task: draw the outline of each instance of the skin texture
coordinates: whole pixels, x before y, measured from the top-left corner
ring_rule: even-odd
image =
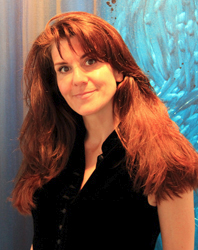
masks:
[[[77,39],[75,37],[70,40],[75,51],[71,50],[66,40],[62,40],[61,45],[61,54],[63,55],[63,59],[61,58],[56,46],[53,46],[52,51],[52,58],[54,62],[54,67],[57,74],[57,80],[59,89],[61,93],[71,108],[83,117],[92,115],[92,114],[96,115],[98,113],[102,114],[105,109],[112,110],[112,105],[113,97],[116,91],[117,86],[115,81],[122,80],[122,75],[117,72],[107,63],[99,62],[92,58],[88,55],[86,56],[83,51]]]
[[[158,206],[158,212],[162,237],[163,247],[164,250],[194,250],[194,239],[195,229],[194,214],[194,210],[193,191],[189,191],[181,195],[181,198],[175,197],[173,199],[163,200]]]

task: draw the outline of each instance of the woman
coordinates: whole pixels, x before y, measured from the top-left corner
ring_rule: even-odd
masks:
[[[120,246],[124,249],[153,249],[160,231],[162,235],[163,249],[167,250],[194,249],[194,222],[193,191],[198,185],[197,153],[179,131],[177,127],[170,119],[164,105],[154,93],[148,79],[137,65],[118,32],[105,21],[91,14],[79,12],[60,14],[50,20],[45,29],[33,44],[26,62],[24,77],[27,87],[26,99],[29,109],[21,130],[20,141],[24,158],[18,175],[13,193],[13,203],[23,215],[32,213],[34,222],[34,233],[33,246],[34,250],[75,249],[79,247],[109,249]]]

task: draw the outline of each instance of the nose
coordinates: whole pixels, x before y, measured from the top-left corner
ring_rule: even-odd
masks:
[[[88,81],[88,77],[86,73],[80,66],[75,66],[77,67],[73,68],[73,77],[72,81],[73,85],[77,85],[76,86],[80,84],[87,83]]]

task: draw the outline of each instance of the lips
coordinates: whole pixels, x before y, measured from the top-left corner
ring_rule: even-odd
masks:
[[[79,98],[84,99],[89,97],[97,90],[90,90],[92,91],[87,91],[73,95],[77,98]]]

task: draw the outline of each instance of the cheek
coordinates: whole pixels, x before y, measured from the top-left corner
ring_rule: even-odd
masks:
[[[70,96],[70,89],[68,84],[64,84],[58,83],[58,88],[62,96],[70,107],[72,108],[71,105],[72,104]]]
[[[63,82],[58,82],[58,86],[59,90],[63,97],[67,96],[69,94],[70,90],[69,85],[67,84],[61,83]]]
[[[117,86],[115,77],[114,76],[112,71],[106,66],[107,67],[105,67],[101,70],[100,71],[96,71],[94,76],[95,82],[94,80],[95,84],[96,85],[100,88],[104,88],[108,91],[109,90],[114,91],[112,90],[116,90]]]
[[[115,93],[117,89],[117,85],[114,77],[112,76],[114,75],[108,74],[107,73],[105,78],[104,75],[102,79],[101,77],[101,87],[104,91],[105,92],[108,94],[115,94]]]

